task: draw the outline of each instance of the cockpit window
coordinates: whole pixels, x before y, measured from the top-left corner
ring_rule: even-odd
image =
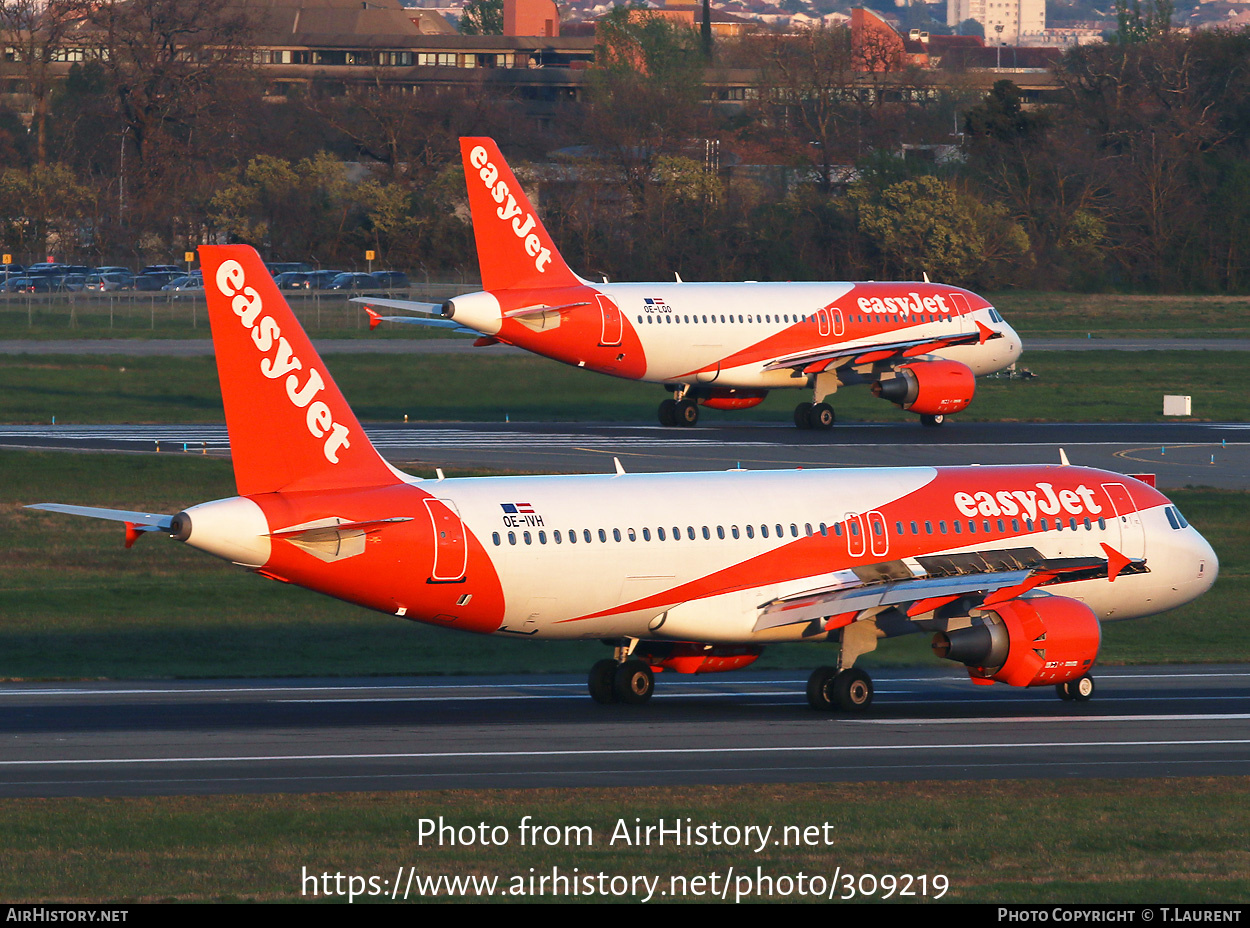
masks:
[[[1165,512],[1172,527],[1176,530],[1187,528],[1189,524],[1180,512],[1178,508],[1173,505],[1165,508]]]

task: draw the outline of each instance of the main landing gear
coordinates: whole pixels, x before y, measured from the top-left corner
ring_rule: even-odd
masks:
[[[675,426],[692,427],[697,424],[699,417],[699,408],[696,401],[689,399],[678,400],[670,398],[660,402],[658,416],[660,424],[667,427]]]
[[[1092,698],[1095,690],[1094,680],[1088,674],[1077,679],[1056,685],[1056,692],[1060,699],[1066,701],[1086,702]]]
[[[828,403],[809,403],[805,402],[797,405],[794,412],[794,424],[801,429],[830,429],[834,424],[836,418],[834,410]]]
[[[806,693],[809,705],[817,711],[828,712],[840,710],[851,712],[865,712],[871,705],[874,693],[872,681],[868,674],[861,670],[854,668],[839,671],[836,667],[823,666],[816,669],[809,678]]]
[[[589,674],[588,687],[593,701],[602,704],[619,703],[629,705],[641,705],[650,699],[654,690],[654,677],[650,666],[644,661],[633,659],[620,662],[610,659],[604,659],[594,664]]]
[[[919,417],[923,427],[939,427],[943,425],[945,420],[945,416],[940,414],[923,414]]]

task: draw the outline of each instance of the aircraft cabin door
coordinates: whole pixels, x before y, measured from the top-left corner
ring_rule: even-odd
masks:
[[[954,320],[958,326],[959,333],[973,331],[975,327],[970,315],[971,307],[965,295],[960,293],[950,293],[949,298],[958,315]]]
[[[609,298],[601,294],[595,294],[600,309],[602,325],[600,345],[609,347],[621,345],[623,334],[623,320],[618,306]]]
[[[831,321],[829,312],[825,307],[816,312],[816,318],[819,337],[828,337],[831,333]]]
[[[872,555],[878,557],[884,556],[888,553],[889,543],[888,529],[884,516],[879,511],[871,511],[867,515]]]
[[[433,527],[434,545],[433,565],[428,583],[454,583],[465,581],[467,566],[467,543],[463,522],[453,500],[427,499],[424,502]]]
[[[857,558],[865,555],[867,543],[864,517],[858,514],[847,512],[845,522],[848,551],[849,556]]]
[[[1131,495],[1125,485],[1117,483],[1102,484],[1115,512],[1106,521],[1115,521],[1119,528],[1119,551],[1129,557],[1145,557],[1144,545],[1145,535],[1140,513],[1136,511]]]

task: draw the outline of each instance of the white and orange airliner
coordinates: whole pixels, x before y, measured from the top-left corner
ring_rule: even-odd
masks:
[[[969,290],[928,282],[685,283],[590,283],[571,271],[491,138],[462,138],[461,145],[483,289],[439,304],[362,297],[374,326],[383,321],[441,326],[479,336],[476,345],[506,343],[577,367],[623,378],[662,384],[671,395],[658,407],[661,424],[691,426],[698,421],[700,404],[714,409],[742,409],[760,404],[771,389],[808,389],[812,399],[795,407],[794,422],[800,428],[831,428],[836,414],[826,399],[844,385],[869,384],[873,393],[919,416],[925,425],[936,425],[971,404],[976,376],[1005,369],[1021,355],[1021,340],[993,306]],[[383,316],[375,308],[401,309],[417,315]]]
[[[510,637],[607,640],[615,652],[590,671],[589,692],[599,702],[641,703],[651,696],[655,672],[706,673],[745,667],[771,642],[827,642],[837,646],[837,661],[812,673],[807,696],[814,709],[864,710],[872,700],[872,680],[854,663],[885,638],[927,632],[938,655],[965,665],[973,683],[1057,687],[1063,699],[1089,699],[1103,621],[1154,614],[1193,600],[1213,585],[1219,565],[1210,546],[1164,495],[1144,483],[1118,474],[1068,465],[644,474],[597,475],[419,479],[396,470],[377,453],[253,248],[205,245],[200,251],[238,495],[189,507],[175,515],[48,504],[34,507],[125,522],[127,545],[146,532],[161,532],[255,572],[399,617],[461,631]]]

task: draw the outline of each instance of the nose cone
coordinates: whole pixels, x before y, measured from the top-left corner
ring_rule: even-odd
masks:
[[[1022,353],[1023,348],[1021,338],[1008,323],[1004,322],[998,328],[1004,338],[999,340],[1004,358],[1001,367],[1006,367],[1016,362]]]
[[[1217,579],[1219,568],[1218,558],[1212,547],[1202,535],[1191,527],[1185,530],[1189,536],[1186,540],[1186,551],[1189,560],[1192,590],[1192,598],[1196,598],[1209,590]]]
[[[1218,576],[1219,567],[1217,555],[1204,537],[1190,526],[1178,531],[1170,530],[1150,538],[1147,545],[1147,562],[1151,570],[1148,576],[1153,577],[1149,614],[1179,607],[1199,598],[1211,588]]]

